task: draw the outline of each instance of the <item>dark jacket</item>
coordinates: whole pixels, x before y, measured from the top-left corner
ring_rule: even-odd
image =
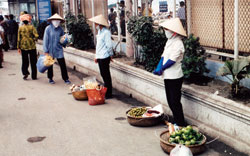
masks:
[[[8,21],[9,29],[8,34],[17,34],[18,30],[18,25],[16,21],[14,20],[10,20]]]

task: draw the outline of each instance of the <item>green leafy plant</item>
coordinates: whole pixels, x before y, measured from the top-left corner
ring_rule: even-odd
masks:
[[[224,66],[218,69],[217,74],[219,76],[224,76],[228,78],[232,83],[231,84],[231,92],[233,96],[235,96],[239,95],[240,87],[240,82],[241,80],[246,78],[250,78],[250,57],[242,59],[227,61],[225,62]],[[231,78],[227,76],[230,75],[231,75]]]
[[[157,65],[162,53],[164,49],[165,44],[167,40],[167,39],[162,28],[154,28],[153,25],[153,21],[151,17],[147,17],[143,16],[140,17],[136,16],[132,16],[128,22],[127,28],[129,33],[133,36],[134,39],[137,44],[142,46],[141,51],[140,49],[141,56],[136,58],[136,63],[143,65],[147,71],[152,72],[155,68]]]
[[[77,16],[77,17],[73,15],[73,14],[69,12],[66,16],[66,23],[69,34],[72,34],[72,42],[74,47],[80,49],[84,50],[87,49],[94,48],[93,35],[92,31],[91,30],[89,25],[88,25],[86,17],[81,14]]]
[[[45,28],[49,25],[47,21],[43,21],[43,22],[38,24],[37,28],[38,36],[39,34],[39,39],[43,39]]]
[[[184,40],[184,43],[185,51],[182,63],[182,67],[184,75],[184,79],[185,78],[190,80],[195,79],[202,77],[204,73],[208,73],[209,71],[206,67],[205,59],[206,61],[205,49],[202,47],[201,46],[199,42],[199,38],[197,37],[195,37],[191,34],[188,38]]]

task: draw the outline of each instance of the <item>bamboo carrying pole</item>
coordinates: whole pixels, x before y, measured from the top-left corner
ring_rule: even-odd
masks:
[[[239,0],[235,0],[234,3],[234,59],[237,60],[239,56],[237,55],[239,55],[239,51],[238,47],[239,47],[238,43],[239,39],[239,29],[238,31],[239,27]]]

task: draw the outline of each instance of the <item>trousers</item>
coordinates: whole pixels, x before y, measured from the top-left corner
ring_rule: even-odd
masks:
[[[104,82],[104,86],[107,88],[106,97],[112,96],[112,81],[110,71],[110,65],[109,67],[111,59],[109,56],[108,58],[102,59],[97,59],[99,67],[100,73],[102,77]]]
[[[174,122],[179,126],[186,126],[186,124],[184,118],[183,110],[181,102],[181,91],[183,80],[183,78],[178,78],[180,79],[164,79],[164,82],[166,94],[168,104],[172,112],[174,118]]]
[[[58,63],[60,67],[61,73],[62,78],[64,81],[69,79],[66,66],[65,59],[63,58],[57,58]],[[53,79],[53,65],[48,68],[47,76],[49,79]]]
[[[15,34],[8,34],[7,37],[8,35],[8,40],[10,48],[12,49],[16,49],[17,47],[17,35]]]
[[[36,49],[32,49],[34,50],[21,50],[22,60],[22,74],[25,75],[29,75],[28,66],[29,68],[29,61],[31,65],[32,76],[31,74],[32,79],[36,79],[37,77],[37,70],[36,66],[37,60],[37,54]]]

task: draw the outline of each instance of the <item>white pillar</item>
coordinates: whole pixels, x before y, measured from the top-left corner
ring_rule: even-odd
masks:
[[[72,5],[73,9],[73,14],[76,15],[77,15],[76,12],[75,4],[75,0],[73,0],[73,7]]]
[[[64,6],[63,4],[64,10],[63,8],[64,14],[63,12],[64,16],[65,21],[67,19],[65,18],[68,12],[67,11],[67,4],[66,0],[64,0]],[[65,32],[68,32],[67,27],[66,21],[65,23]]]
[[[176,0],[173,0],[173,18],[176,18]]]
[[[133,3],[133,16],[139,15],[138,14],[138,0],[134,0],[132,1]]]
[[[120,17],[119,4],[119,0],[117,0],[116,9],[117,7],[117,14],[118,24],[117,22],[118,26],[117,24],[118,32],[118,38],[119,46],[118,44],[119,48],[118,52],[121,52],[121,32],[120,21]]]
[[[239,41],[238,43],[239,39],[239,0],[235,0],[234,3],[234,59],[236,60],[238,59],[239,51],[238,46],[239,48]]]
[[[149,10],[148,1],[148,0],[145,0],[145,5],[146,13],[145,11],[146,14],[144,15],[148,16],[149,14],[148,8]]]
[[[191,13],[192,13],[191,10],[192,9],[191,6],[192,8],[191,4],[191,0],[186,0],[186,5],[187,3],[186,7],[187,5],[187,31],[188,37],[191,33],[191,25],[192,27],[191,22],[191,16],[192,18]]]
[[[96,24],[92,23],[93,34],[94,38],[94,42],[96,45],[96,30],[95,25]],[[92,17],[96,16],[95,15],[94,4],[94,0],[90,1],[92,2]]]
[[[134,55],[134,49],[132,37],[127,30],[127,24],[126,27],[126,55],[129,57],[133,57]],[[132,15],[132,10],[133,12],[132,5],[132,1],[128,0],[126,0],[125,3],[125,13],[126,11],[125,15],[125,19],[127,22]]]

